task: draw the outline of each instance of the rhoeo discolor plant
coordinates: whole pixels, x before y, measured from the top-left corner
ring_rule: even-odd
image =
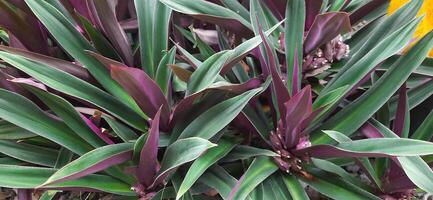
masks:
[[[431,50],[433,46],[432,0],[163,0],[0,0],[0,188],[0,197],[27,199],[55,199],[230,200],[382,199],[391,200],[414,199],[433,192],[433,145],[431,141],[433,134],[433,63]]]

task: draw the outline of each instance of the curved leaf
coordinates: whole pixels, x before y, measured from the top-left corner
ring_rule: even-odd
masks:
[[[387,71],[371,88],[355,101],[345,107],[320,127],[319,128],[323,130],[334,130],[349,135],[359,128],[378,110],[379,110],[398,89],[409,76],[414,69],[419,66],[433,46],[433,32],[430,32],[418,42]],[[326,135],[314,134],[312,140],[315,143],[322,143],[330,140]]]
[[[33,12],[44,25],[62,47],[64,49],[74,58],[87,68],[89,71],[107,91],[122,100],[128,105],[132,107],[134,103],[131,97],[111,78],[108,70],[94,58],[87,54],[84,50],[95,50],[90,44],[78,31],[66,17],[62,15],[59,11],[47,2],[43,0],[24,0]]]
[[[228,200],[244,200],[253,189],[276,171],[278,170],[278,166],[274,163],[270,157],[257,157],[251,164],[247,170],[238,181],[231,191]]]
[[[55,150],[33,145],[22,143],[21,144],[10,141],[0,140],[0,153],[4,154],[13,158],[14,158],[31,163],[39,165],[52,167],[55,165],[57,158],[57,151]]]
[[[164,95],[161,90],[155,82],[145,73],[141,69],[131,68],[123,66],[111,66],[111,76],[122,85],[125,89],[136,101],[139,106],[142,110],[148,117],[155,116],[159,108],[162,106],[161,116],[161,120],[163,124],[163,128],[165,128],[168,121],[169,110],[168,103]]]
[[[98,148],[87,153],[63,167],[50,176],[40,187],[43,187],[48,185],[52,185],[56,183],[63,182],[80,178],[93,173],[103,170],[107,168],[124,162],[130,160],[132,156],[132,152],[133,144],[129,143],[124,143],[122,144],[109,145],[102,147]]]
[[[92,85],[65,72],[50,67],[44,64],[27,60],[26,58],[16,55],[4,52],[0,52],[0,58],[17,68],[37,79],[46,85],[57,90],[78,98],[85,100],[98,106],[104,109],[115,116],[118,117],[135,128],[141,130],[145,129],[144,119],[137,113],[119,100],[115,98],[107,93]]]
[[[192,138],[182,139],[178,140],[169,146],[168,147],[164,155],[161,165],[160,171],[155,179],[154,184],[159,182],[167,176],[169,172],[183,164],[191,161],[197,158],[201,155],[208,149],[217,146],[207,140],[201,138],[195,137],[190,137]]]
[[[190,187],[194,184],[207,169],[223,157],[228,153],[234,148],[236,144],[234,141],[230,141],[226,139],[221,139],[217,147],[212,148],[204,154],[202,155],[192,164],[187,173],[184,177],[182,182],[177,193],[176,200],[182,197],[184,193],[188,191]]]
[[[232,121],[242,110],[253,97],[257,94],[263,90],[263,88],[257,88],[259,89],[254,89],[224,101],[214,106],[202,114],[198,117],[185,128],[180,135],[179,138],[200,137],[206,139],[210,139]]]
[[[142,182],[146,187],[151,185],[156,174],[158,169],[158,148],[160,132],[159,133],[159,128],[161,112],[161,107],[152,120],[148,136],[146,142],[141,150],[139,164],[137,170],[137,176],[140,182]]]
[[[67,126],[63,122],[53,119],[44,112],[32,102],[24,97],[6,90],[0,89],[0,118],[1,118],[27,130],[32,132],[57,143],[80,155],[85,153],[93,149],[87,142],[78,136]]]
[[[57,171],[53,169],[23,166],[9,165],[0,165],[0,186],[3,187],[12,188],[33,189],[42,184],[53,174]],[[41,189],[68,190],[95,191],[100,191],[129,196],[135,196],[136,194],[130,190],[130,185],[129,185],[111,177],[103,175],[89,175],[76,180],[66,181],[41,188]]]

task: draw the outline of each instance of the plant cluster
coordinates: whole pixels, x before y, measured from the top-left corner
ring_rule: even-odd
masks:
[[[47,200],[79,192],[91,199],[139,199],[144,200],[181,199],[185,200],[210,199],[238,200],[285,199],[385,199],[390,200],[411,199],[422,192],[433,193],[433,142],[433,115],[431,111],[433,88],[433,60],[427,57],[433,46],[433,13],[430,0],[391,1],[385,0],[94,0],[0,0],[0,187],[16,189],[19,200],[36,198]],[[412,111],[421,107],[428,108],[421,112]]]

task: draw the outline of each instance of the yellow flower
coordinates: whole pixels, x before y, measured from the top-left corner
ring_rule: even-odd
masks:
[[[422,21],[419,25],[414,35],[414,36],[417,40],[421,38],[433,29],[433,0],[424,0],[424,2],[418,14],[418,16],[425,15]],[[410,1],[408,0],[391,0],[390,5],[388,9],[388,15],[389,15],[393,13],[398,9],[408,2]],[[433,57],[433,50],[429,52],[429,57]]]

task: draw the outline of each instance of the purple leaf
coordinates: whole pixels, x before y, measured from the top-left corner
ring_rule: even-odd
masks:
[[[45,36],[44,36],[40,25],[36,18],[31,13],[27,13],[20,9],[13,9],[11,5],[9,5],[8,1],[0,1],[0,26],[1,26],[11,32],[26,48],[33,52],[44,54],[48,54],[48,48]],[[31,33],[31,37],[29,37],[29,33]]]
[[[81,15],[90,21],[94,24],[95,24],[95,22],[90,12],[88,5],[87,0],[68,0],[71,5],[72,5],[73,9],[74,9]]]
[[[109,70],[111,70],[111,66],[113,65],[118,66],[124,66],[124,64],[120,62],[103,56],[103,55],[93,52],[94,51],[85,50],[87,53],[95,58],[100,62]]]
[[[218,32],[215,30],[208,30],[197,28],[198,29],[193,29],[193,32],[204,42],[209,45],[214,45],[218,44]]]
[[[312,103],[311,88],[308,84],[307,86],[303,88],[300,92],[293,96],[289,101],[285,103],[286,111],[286,116],[285,120],[286,124],[285,136],[286,142],[287,147],[290,148],[296,145],[299,135],[297,132],[295,128],[302,124],[303,120],[307,118],[312,112]]]
[[[264,77],[268,77],[269,73],[269,70],[263,57],[262,55],[261,57],[260,49],[261,48],[257,47],[255,48],[251,51],[251,54],[258,59],[260,63],[260,67],[262,74]]]
[[[55,68],[68,73],[88,82],[95,82],[93,78],[91,77],[89,73],[85,68],[71,62],[70,62],[60,59],[48,56],[21,49],[14,48],[6,46],[0,45],[0,50],[3,51],[17,55],[19,55],[34,61],[39,62],[46,64],[51,67]]]
[[[160,108],[152,120],[147,140],[142,149],[140,153],[140,159],[139,164],[137,170],[137,175],[139,182],[143,184],[147,187],[151,186],[157,173],[158,169],[158,163],[157,156],[158,152],[159,134],[159,125],[161,112],[162,108]]]
[[[259,33],[265,47],[265,54],[262,54],[267,56],[267,59],[269,64],[267,68],[268,68],[271,73],[273,86],[275,91],[275,95],[277,99],[278,108],[281,118],[284,119],[286,115],[286,110],[284,104],[285,102],[289,101],[290,97],[289,93],[286,87],[277,71],[277,66],[275,60],[274,54],[273,54],[270,46],[263,32],[261,25],[260,24],[258,25]],[[258,23],[258,18],[256,19]]]
[[[369,123],[366,123],[358,130],[367,137],[370,138],[383,138],[383,136],[381,132],[375,127]]]
[[[115,80],[131,95],[138,105],[147,116],[155,116],[159,109],[162,105],[161,116],[161,125],[164,130],[166,129],[169,119],[169,106],[167,101],[164,95],[158,86],[145,72],[140,69],[118,66],[111,66],[111,77]]]
[[[402,137],[404,129],[406,124],[405,122],[406,118],[407,104],[407,90],[405,82],[399,89],[398,102],[395,120],[394,119],[393,126],[393,132],[397,134],[400,137]]]
[[[123,30],[128,31],[134,31],[138,30],[138,23],[137,18],[130,18],[132,19],[127,19],[119,22]]]
[[[31,97],[29,93],[24,89],[15,83],[10,81],[10,79],[14,79],[15,78],[6,73],[8,69],[0,69],[0,88],[2,88],[19,94],[23,95],[27,97]],[[13,68],[12,70],[14,70]]]
[[[30,78],[13,78],[15,79],[11,79],[10,81],[16,83],[30,85],[34,87],[38,88],[42,90],[47,91],[47,87],[43,84],[39,82],[36,82],[34,79]]]
[[[322,5],[322,0],[305,0],[306,12],[305,26],[305,30],[308,31],[312,25],[316,16],[320,14],[320,10]]]
[[[95,134],[105,142],[108,144],[114,144],[114,142],[105,134],[90,120],[83,115],[81,113],[80,115],[83,120]]]
[[[333,13],[328,13],[317,15],[305,39],[304,44],[304,54],[307,55],[319,47],[330,41],[336,37],[340,34],[351,31],[351,26],[348,14],[341,12],[331,12]]]
[[[74,180],[106,169],[113,166],[127,161],[132,158],[132,148],[131,144],[117,144],[113,145],[110,145],[98,148],[87,153],[66,165],[53,174],[47,181],[37,188],[43,188],[49,185],[70,180]],[[110,152],[110,154],[104,155],[105,152]],[[104,157],[99,158],[102,154]],[[96,160],[88,160],[90,159],[98,159]]]
[[[88,0],[90,10],[95,21],[98,26],[105,34],[113,45],[113,46],[118,52],[127,66],[133,66],[133,60],[132,51],[127,37],[125,33],[116,18],[115,13],[115,8],[114,1],[98,0]]]
[[[252,89],[258,88],[262,83],[261,79],[254,78],[242,84],[235,84],[216,86],[215,85],[200,92],[189,96],[184,99],[183,99],[177,104],[173,110],[172,119],[170,122],[170,127],[174,126],[178,120],[185,119],[191,111],[192,108],[194,110],[193,105],[197,99],[198,99],[208,92],[214,90],[220,90],[225,92],[229,92],[233,94],[240,94]]]
[[[18,189],[18,200],[32,200],[32,194],[31,190],[27,189]]]
[[[287,2],[286,0],[265,0],[264,2],[266,5],[272,12],[277,18],[279,21],[283,20],[283,18],[285,15],[285,10]]]

